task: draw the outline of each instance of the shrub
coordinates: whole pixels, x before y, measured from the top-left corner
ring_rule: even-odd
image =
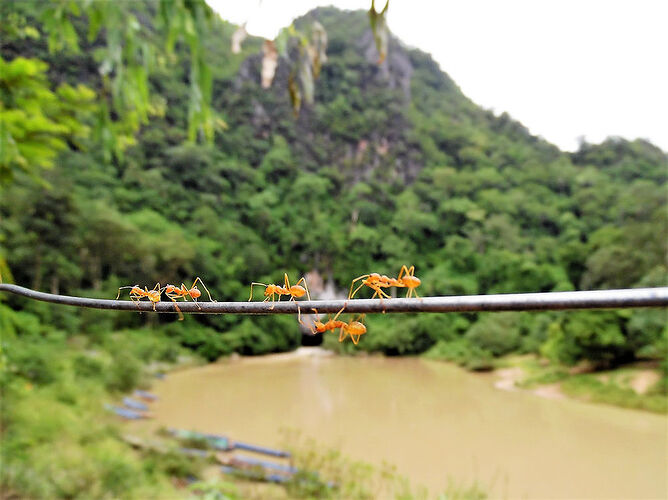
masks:
[[[429,358],[454,362],[471,370],[478,371],[488,370],[493,368],[493,358],[490,352],[472,344],[465,339],[459,339],[452,342],[440,341],[435,344],[430,350],[425,353],[425,357]]]
[[[119,351],[113,354],[113,359],[111,365],[107,370],[106,387],[109,391],[127,392],[139,385],[142,373],[141,363],[130,354],[124,351]]]
[[[518,348],[521,341],[521,334],[519,326],[519,314],[510,312],[503,312],[485,316],[478,320],[466,333],[465,338],[473,345],[485,351],[489,352],[494,356],[501,356],[510,352]]]

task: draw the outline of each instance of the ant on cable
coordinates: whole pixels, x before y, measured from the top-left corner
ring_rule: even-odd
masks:
[[[121,290],[129,288],[131,289],[129,293],[130,299],[137,304],[138,304],[141,298],[145,297],[149,299],[153,304],[153,309],[155,312],[156,303],[160,302],[160,297],[163,290],[160,286],[160,283],[157,283],[153,289],[150,290],[145,286],[143,290],[139,285],[119,287],[118,293],[116,299],[117,301],[120,296]]]
[[[176,302],[176,299],[183,298],[185,302],[189,296],[201,311],[201,308],[198,303],[197,300],[202,294],[196,285],[199,282],[206,292],[211,302],[216,302],[211,296],[210,293],[200,277],[197,277],[194,281],[192,286],[189,289],[183,282],[179,288],[175,285],[167,284],[164,289],[165,295],[171,299],[174,303],[175,308],[179,315],[179,320],[183,320],[183,316]]]
[[[390,286],[405,288],[409,288],[406,297],[407,299],[413,295],[417,298],[420,298],[415,289],[421,285],[421,281],[418,277],[414,276],[415,266],[408,268],[403,264],[397,279],[389,278]]]
[[[252,282],[250,286],[250,295],[248,301],[251,301],[253,297],[253,286],[265,286],[264,294],[265,298],[263,302],[265,302],[271,299],[272,305],[270,309],[274,308],[275,297],[278,296],[278,300],[279,302],[282,295],[290,295],[290,301],[300,298],[306,295],[309,301],[311,300],[306,281],[304,277],[300,278],[295,285],[290,285],[289,279],[287,273],[284,273],[284,287],[276,284],[266,284],[258,282]],[[301,311],[298,305],[298,319],[301,324]],[[298,284],[303,282],[304,286],[303,287]]]
[[[354,279],[351,283],[348,299],[352,299],[357,292],[365,285],[373,289],[374,293],[372,299],[378,296],[382,301],[382,297],[389,298],[391,297],[380,288],[385,288],[391,286],[390,282],[391,278],[377,273],[373,273],[360,276]],[[354,284],[359,280],[363,280],[361,284],[353,291]]]
[[[363,275],[353,280],[350,290],[349,299],[353,298],[357,291],[365,285],[368,286],[374,290],[374,295],[370,298],[374,298],[377,294],[382,301],[382,297],[391,298],[380,288],[393,287],[408,288],[407,299],[413,295],[417,298],[419,297],[415,289],[422,283],[418,277],[414,276],[415,266],[408,267],[404,265],[401,269],[397,278],[391,278],[385,275],[381,275],[374,273]],[[363,278],[362,284],[353,291],[353,287],[354,283]]]
[[[367,332],[366,326],[361,321],[365,315],[361,314],[357,319],[349,322],[342,321],[337,319],[346,307],[345,304],[342,309],[338,311],[334,318],[330,318],[326,323],[322,323],[319,319],[314,322],[314,326],[310,327],[313,334],[318,333],[323,333],[330,330],[340,329],[339,334],[339,342],[343,342],[348,334],[351,338],[351,339],[355,345],[357,345],[361,336]],[[318,316],[318,311],[314,308],[314,310]]]

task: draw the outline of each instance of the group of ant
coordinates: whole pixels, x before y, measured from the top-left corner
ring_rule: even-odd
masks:
[[[197,284],[199,282],[209,296],[209,300],[215,302],[201,278],[197,277],[191,287],[187,287],[183,282],[180,287],[169,284],[162,288],[158,282],[153,289],[149,290],[146,286],[142,289],[139,285],[125,286],[119,288],[116,300],[120,297],[121,290],[130,288],[129,296],[132,301],[137,303],[143,298],[148,298],[153,305],[154,312],[156,304],[160,302],[163,291],[166,296],[174,302],[174,306],[179,315],[179,320],[183,320],[183,316],[177,304],[176,299],[183,298],[186,302],[189,296],[198,306],[197,300],[203,293],[198,289]]]
[[[365,285],[375,291],[371,298],[377,297],[381,300],[390,297],[383,289],[391,287],[408,289],[407,298],[414,296],[419,299],[416,289],[421,283],[420,279],[414,275],[414,266],[408,267],[403,265],[396,279],[376,273],[365,274],[352,280],[348,300],[353,299],[356,293]],[[186,302],[189,296],[195,303],[202,294],[197,286],[198,282],[206,292],[210,300],[215,302],[201,278],[197,277],[192,286],[188,287],[182,283],[180,287],[171,284],[161,287],[159,283],[150,291],[146,286],[142,289],[139,285],[119,287],[117,298],[118,300],[122,289],[130,288],[130,299],[137,302],[142,298],[148,298],[153,304],[153,310],[160,299],[163,292],[173,302],[180,320],[184,318],[177,304],[177,299],[181,298]],[[332,319],[331,315],[325,324],[320,319],[318,311],[314,308],[316,319],[310,329],[313,334],[339,330],[339,342],[343,342],[349,334],[353,343],[357,345],[361,337],[367,330],[363,323],[364,313],[346,322],[338,319],[347,306],[347,301]],[[264,301],[280,301],[282,296],[289,296],[291,301],[306,296],[309,301],[311,300],[305,277],[300,278],[294,285],[290,284],[287,273],[285,273],[283,286],[276,284],[266,284],[258,282],[251,282],[249,301],[253,299],[253,286],[264,286]],[[298,306],[298,320],[302,325],[301,316],[301,310]],[[353,290],[358,281],[362,282]]]

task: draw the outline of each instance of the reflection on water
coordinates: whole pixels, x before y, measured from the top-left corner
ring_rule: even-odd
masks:
[[[281,446],[280,427],[301,428],[302,434],[357,459],[379,464],[384,460],[397,465],[398,471],[435,492],[445,487],[449,476],[460,482],[477,479],[486,485],[492,496],[540,498],[667,498],[667,420],[662,416],[565,400],[550,400],[519,392],[506,392],[495,389],[489,376],[471,374],[447,364],[416,359],[313,357],[280,356],[237,360],[174,373],[153,388],[160,398],[153,406],[158,424],[224,434],[243,441],[272,446]]]

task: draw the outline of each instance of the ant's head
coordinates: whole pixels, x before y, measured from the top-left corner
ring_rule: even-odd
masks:
[[[137,285],[136,285],[132,287],[130,291],[130,294],[139,295],[141,295],[145,292]]]
[[[173,293],[176,289],[177,288],[175,285],[167,284],[164,289],[165,293]]]
[[[326,330],[326,325],[320,321],[314,321],[313,327],[314,325],[316,332],[321,333],[325,332]]]

